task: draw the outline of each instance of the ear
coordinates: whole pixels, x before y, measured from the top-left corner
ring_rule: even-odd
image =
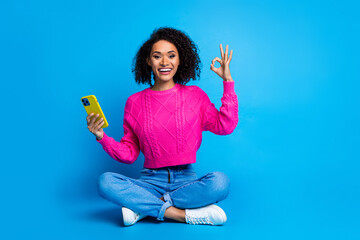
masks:
[[[149,56],[148,58],[147,56],[146,61],[149,67],[150,65],[151,67]]]

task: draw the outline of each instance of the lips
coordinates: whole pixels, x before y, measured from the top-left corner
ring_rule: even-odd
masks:
[[[173,70],[170,68],[160,68],[159,71],[160,74],[162,75],[166,75],[171,74],[169,73]],[[166,69],[169,71],[160,71],[162,69]]]

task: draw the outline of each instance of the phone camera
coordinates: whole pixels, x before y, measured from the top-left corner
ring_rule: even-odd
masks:
[[[87,98],[83,98],[82,101],[84,105],[85,106],[89,106],[90,104]]]

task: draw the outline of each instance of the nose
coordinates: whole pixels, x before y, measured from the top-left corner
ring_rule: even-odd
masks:
[[[163,57],[160,63],[162,66],[167,66],[167,61],[165,57]]]

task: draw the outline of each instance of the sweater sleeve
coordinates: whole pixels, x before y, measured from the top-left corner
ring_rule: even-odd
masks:
[[[223,96],[221,99],[222,105],[219,112],[215,106],[210,100],[207,94],[204,91],[205,95],[203,96],[202,107],[202,131],[209,131],[217,135],[227,135],[232,133],[236,127],[238,123],[238,101],[237,96],[234,89],[234,81],[229,82],[227,81],[223,81],[223,85],[224,89]]]
[[[106,135],[104,131],[104,137],[100,140],[95,139],[101,144],[103,148],[111,157],[120,162],[128,164],[132,164],[138,157],[140,152],[139,140],[133,130],[134,125],[131,123],[135,123],[134,122],[131,115],[130,109],[131,111],[132,100],[128,99],[125,105],[124,122],[123,120],[124,135],[120,141],[120,142],[115,141],[114,139]]]

